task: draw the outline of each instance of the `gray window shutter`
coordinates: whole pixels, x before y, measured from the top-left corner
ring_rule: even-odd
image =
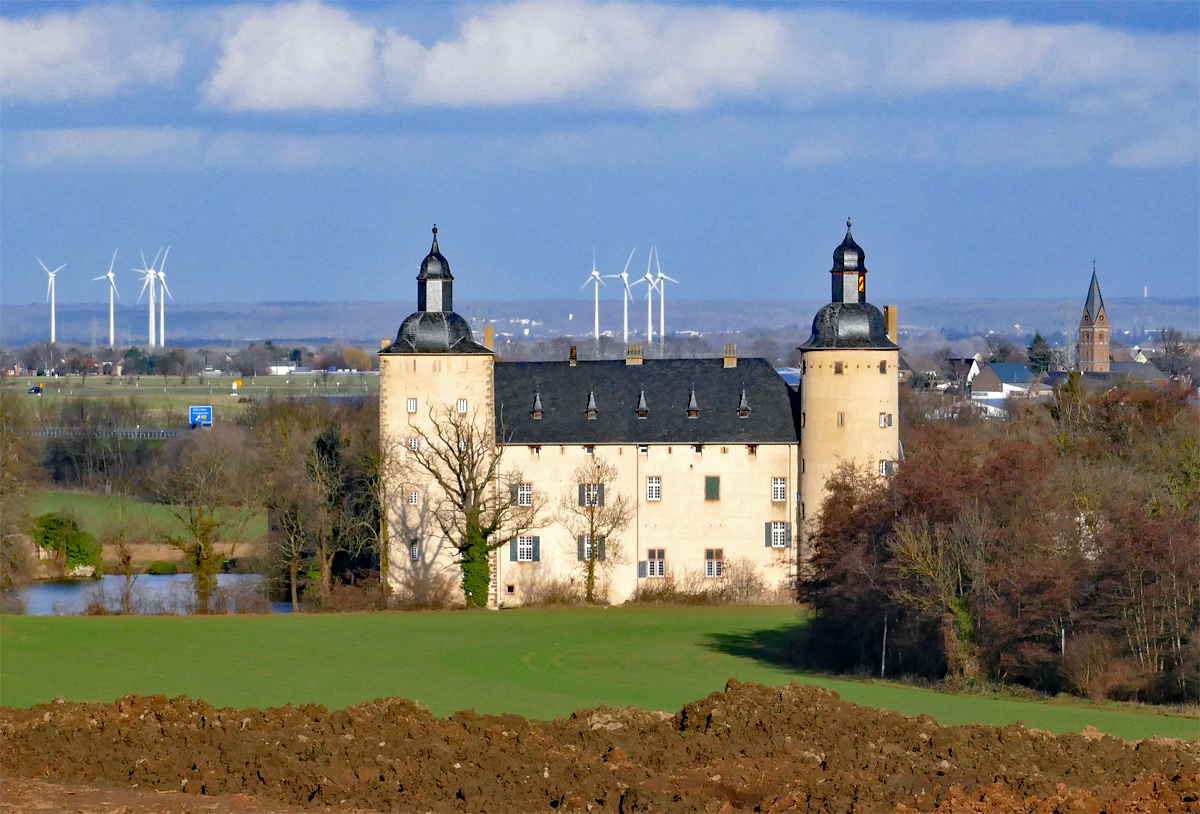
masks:
[[[772,523],[769,521],[765,523],[765,544],[768,549],[772,546]]]
[[[785,547],[790,548],[792,547],[792,527],[793,523],[789,522],[786,528]]]
[[[638,578],[646,578],[647,574],[647,565],[646,561],[638,561]]]
[[[540,536],[533,536],[533,551],[532,555],[533,561],[540,561]]]
[[[599,482],[598,487],[598,505],[603,507],[605,500],[605,484]]]
[[[510,542],[509,550],[510,558],[509,556],[510,561],[517,561],[518,557],[518,543],[516,538],[513,538]]]
[[[596,546],[596,550],[595,555],[597,560],[604,560],[606,552],[605,549],[605,537],[600,537]]]
[[[514,505],[518,503],[518,488],[517,484],[510,484],[510,503]]]
[[[583,506],[585,505],[585,485],[581,483],[578,486],[578,505]]]
[[[577,538],[577,557],[579,561],[585,561],[585,549],[584,536],[580,534]]]

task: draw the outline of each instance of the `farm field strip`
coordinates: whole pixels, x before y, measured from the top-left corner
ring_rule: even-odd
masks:
[[[736,652],[728,643],[762,633],[796,629],[805,622],[799,610],[790,607],[572,609],[282,616],[172,617],[0,617],[0,704],[23,707],[55,699],[110,701],[127,693],[185,695],[220,706],[262,707],[315,702],[333,709],[384,697],[404,696],[442,716],[463,708],[546,719],[601,705],[672,711],[723,687],[728,677],[778,686],[797,680],[837,691],[845,700],[913,715],[927,714],[944,724],[1024,722],[1026,726],[1056,732],[1081,731],[1086,725],[1129,739],[1157,736],[1197,738],[1197,720],[1108,705],[1018,700],[948,694],[883,683],[862,682],[806,673]]]

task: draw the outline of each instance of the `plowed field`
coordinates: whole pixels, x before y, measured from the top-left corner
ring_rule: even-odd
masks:
[[[1093,732],[1057,736],[1021,727],[943,726],[932,720],[849,704],[829,690],[796,684],[775,688],[730,681],[725,691],[687,705],[674,715],[601,707],[548,722],[462,712],[440,719],[406,699],[382,700],[333,712],[317,705],[256,710],[220,709],[184,698],[129,696],[114,704],[56,702],[27,709],[0,708],[0,762],[6,775],[5,808],[37,810],[36,795],[62,795],[69,810],[274,811],[321,808],[445,812],[910,811],[980,812],[1200,811],[1200,744],[1159,738],[1132,743]]]

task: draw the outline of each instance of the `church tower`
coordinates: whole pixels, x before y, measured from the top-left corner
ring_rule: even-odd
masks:
[[[435,419],[450,413],[475,423],[481,432],[494,433],[494,350],[475,342],[468,321],[453,311],[453,279],[447,259],[440,252],[435,225],[431,250],[422,262],[417,279],[417,310],[403,320],[395,340],[380,352],[380,437],[389,465],[385,474],[385,492],[390,498],[387,521],[388,556],[385,576],[393,590],[412,589],[419,581],[437,573],[448,574],[455,570],[453,555],[434,519],[432,497],[435,493],[414,471],[404,471],[404,457],[426,437],[435,436]]]
[[[1093,372],[1110,373],[1110,325],[1103,301],[1094,265],[1089,291],[1079,325],[1079,371],[1084,372]]]
[[[814,319],[811,338],[800,347],[802,371],[800,390],[800,512],[802,525],[815,517],[826,494],[825,483],[843,461],[869,466],[880,477],[892,476],[899,454],[898,415],[898,376],[899,346],[889,337],[885,315],[867,301],[865,253],[853,238],[848,219],[846,236],[833,255],[831,303],[821,308]]]

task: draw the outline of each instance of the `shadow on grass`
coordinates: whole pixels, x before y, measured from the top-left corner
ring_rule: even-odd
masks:
[[[804,621],[780,627],[737,633],[714,633],[707,636],[702,646],[713,651],[739,657],[751,659],[767,666],[805,672],[815,672],[819,669],[806,654],[806,645],[810,631],[810,622]]]

